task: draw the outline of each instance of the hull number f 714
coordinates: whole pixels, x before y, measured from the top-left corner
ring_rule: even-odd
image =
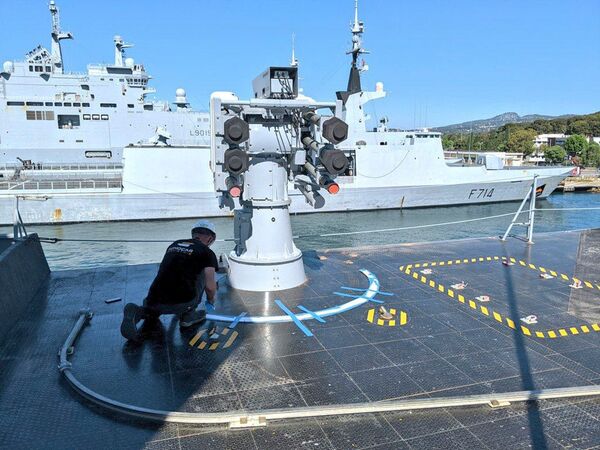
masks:
[[[494,188],[486,189],[488,188],[474,188],[476,189],[471,189],[468,199],[492,198],[494,193]]]

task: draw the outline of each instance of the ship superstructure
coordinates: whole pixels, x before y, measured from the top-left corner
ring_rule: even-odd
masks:
[[[149,77],[143,67],[124,57],[123,51],[129,46],[119,37],[115,37],[115,64],[108,66],[89,66],[87,75],[61,74],[55,65],[36,64],[27,62],[18,67],[5,63],[2,88],[15,76],[30,77],[46,98],[10,96],[1,114],[15,120],[4,125],[2,150],[15,158],[28,159],[18,168],[0,168],[0,223],[11,223],[14,195],[38,195],[48,199],[43,202],[21,202],[21,214],[25,222],[42,223],[181,218],[229,215],[230,211],[220,208],[214,189],[210,144],[209,114],[191,112],[183,90],[177,90],[176,108],[147,101]],[[482,164],[461,166],[448,164],[444,157],[440,133],[425,130],[399,130],[388,128],[387,119],[380,120],[377,127],[368,129],[364,106],[369,102],[387,96],[382,82],[377,82],[374,91],[363,90],[360,74],[369,68],[358,56],[368,53],[362,46],[363,22],[358,19],[358,5],[355,0],[354,20],[351,24],[352,41],[350,73],[346,90],[336,93],[342,105],[341,119],[348,124],[348,138],[339,145],[349,162],[344,172],[338,175],[339,193],[328,196],[324,206],[315,209],[307,203],[305,195],[291,182],[288,187],[291,212],[345,211],[424,207],[497,202],[521,200],[528,192],[536,176],[538,197],[548,197],[571,171],[569,167],[504,167],[498,156],[486,155]],[[68,159],[79,158],[80,163],[48,165],[48,157],[56,154]],[[24,128],[29,122],[49,129],[46,136],[42,129]],[[6,135],[19,142],[22,147],[6,145]],[[40,58],[50,61],[49,52],[38,48]],[[298,70],[298,62],[293,53],[290,70]],[[96,138],[102,145],[88,147],[87,142]],[[71,156],[59,151],[64,143]],[[66,85],[80,88],[66,93]],[[85,152],[101,152],[93,159]],[[38,167],[36,157],[45,158]]]
[[[125,56],[125,50],[133,45],[125,42],[121,36],[114,36],[114,64],[89,64],[85,73],[65,72],[61,41],[73,39],[73,34],[61,30],[58,7],[52,0],[49,7],[52,19],[51,51],[40,45],[27,54],[24,61],[4,61],[0,75],[0,163],[20,165],[24,160],[36,166],[54,163],[89,163],[108,162],[120,164],[124,146],[142,141],[170,142],[174,145],[208,146],[208,114],[191,111],[184,89],[178,89],[173,107],[166,102],[151,101],[148,96],[156,91],[148,85],[151,78],[144,66]]]

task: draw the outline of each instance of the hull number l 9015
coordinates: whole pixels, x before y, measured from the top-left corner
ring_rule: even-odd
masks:
[[[494,193],[494,188],[486,189],[488,188],[478,188],[474,189],[471,189],[468,199],[492,198]]]

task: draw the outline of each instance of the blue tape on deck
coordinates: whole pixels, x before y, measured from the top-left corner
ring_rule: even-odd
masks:
[[[369,292],[373,292],[373,293],[382,295],[387,296],[393,296],[396,294],[381,291],[377,290],[360,288],[355,288],[343,286],[341,286],[341,289],[350,290],[350,291]]]
[[[290,310],[278,299],[276,299],[275,302],[280,309],[289,316],[296,325],[306,336],[311,337],[314,335],[297,317],[294,313]]]
[[[321,317],[313,311],[312,311],[301,305],[298,305],[298,308],[306,313],[310,314],[313,318],[322,323],[323,323],[327,322]]]
[[[247,312],[242,312],[242,313],[235,317],[234,319],[227,328],[233,329],[239,322],[243,317],[247,315]]]
[[[358,298],[354,295],[343,293],[337,292],[333,292],[333,294],[344,297],[354,298]],[[361,297],[363,298],[370,302],[379,303],[384,303],[384,301],[375,299],[373,298]]]

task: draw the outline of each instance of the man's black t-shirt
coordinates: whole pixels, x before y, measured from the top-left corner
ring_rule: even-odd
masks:
[[[149,290],[147,298],[148,304],[176,304],[190,302],[199,296],[197,285],[198,279],[202,271],[208,267],[213,267],[217,272],[218,264],[215,253],[207,246],[197,240],[189,239],[176,241],[169,246],[161,263],[157,274]]]

